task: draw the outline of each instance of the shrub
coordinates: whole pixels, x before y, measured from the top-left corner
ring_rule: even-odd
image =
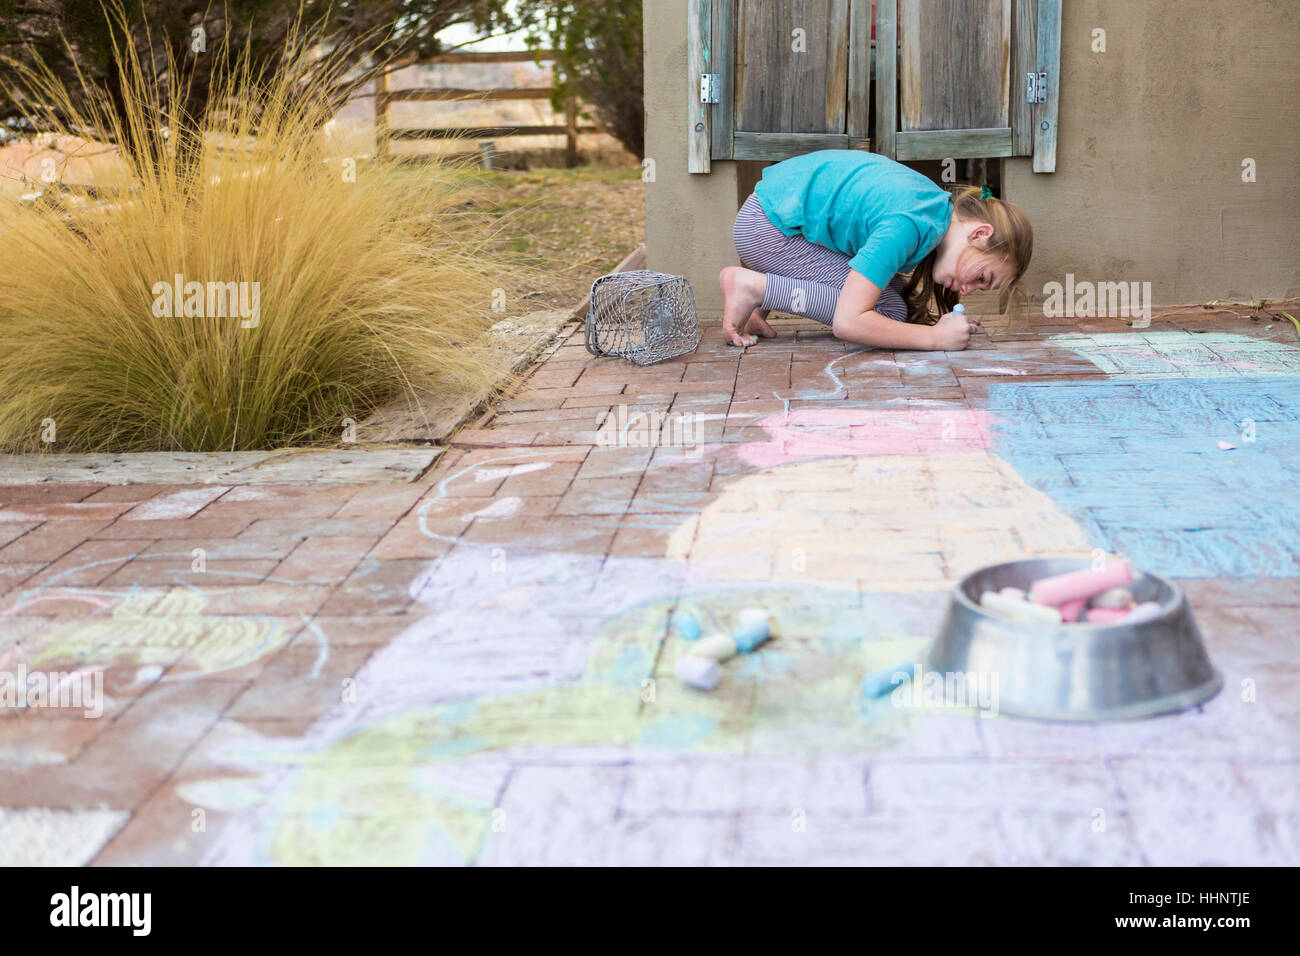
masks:
[[[162,88],[146,75],[131,46],[119,46],[121,102],[111,106],[98,90],[72,91],[48,70],[18,68],[17,95],[53,129],[102,141],[144,144],[114,157],[118,175],[93,196],[68,186],[69,201],[0,206],[0,449],[235,451],[338,440],[343,419],[360,420],[371,410],[415,390],[478,387],[494,376],[483,346],[502,269],[483,256],[487,236],[461,216],[463,178],[449,165],[430,167],[428,176],[403,175],[392,161],[326,159],[320,133],[329,100],[322,92],[343,69],[323,69],[317,55],[303,53],[299,69],[257,71],[246,56],[229,57],[202,115],[169,123],[169,104],[184,102],[182,71],[172,64]],[[54,420],[56,444],[42,444],[42,422]],[[232,317],[230,291],[245,308]],[[180,275],[180,316],[173,293]],[[290,49],[319,50],[303,41]]]

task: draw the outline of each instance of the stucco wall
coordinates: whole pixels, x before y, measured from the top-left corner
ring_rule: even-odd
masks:
[[[1035,175],[1027,158],[1005,161],[1005,197],[1021,204],[1035,225],[1035,256],[1025,289],[1039,292],[1047,281],[1064,281],[1066,273],[1096,281],[1151,281],[1154,304],[1300,296],[1300,15],[1300,0],[1065,0],[1062,29],[1062,75],[1057,172]],[[1106,30],[1106,53],[1092,53],[1092,29]],[[1242,182],[1242,160],[1255,158],[1257,182]]]
[[[1154,305],[1222,299],[1300,297],[1300,0],[1065,0],[1062,33],[1062,73],[1057,172],[1034,175],[1029,159],[1007,159],[1003,171],[1005,197],[1021,204],[1035,225],[1036,247],[1024,289],[1038,301],[1044,284],[1073,273],[1077,280],[1151,282]],[[647,155],[655,160],[656,181],[646,186],[647,248],[650,267],[688,276],[704,316],[720,314],[717,270],[735,261],[730,232],[738,202],[738,162],[716,162],[710,175],[686,173],[686,0],[645,0]],[[1106,53],[1092,53],[1092,29],[1106,29]],[[1241,162],[1255,158],[1257,182],[1243,184]]]
[[[646,140],[647,159],[654,159],[655,181],[645,183],[647,268],[686,276],[691,283],[701,317],[720,317],[723,303],[717,275],[724,266],[737,264],[731,233],[737,207],[737,162],[715,162],[709,175],[692,175],[687,172],[687,103],[688,89],[686,35],[687,0],[644,0]]]

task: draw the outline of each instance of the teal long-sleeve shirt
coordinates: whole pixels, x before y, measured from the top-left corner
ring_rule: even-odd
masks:
[[[766,168],[754,192],[770,221],[787,235],[800,234],[812,242],[851,256],[849,266],[883,290],[895,273],[912,271],[940,242],[949,225],[953,206],[949,193],[918,172],[878,154],[856,150],[823,150],[794,157]]]

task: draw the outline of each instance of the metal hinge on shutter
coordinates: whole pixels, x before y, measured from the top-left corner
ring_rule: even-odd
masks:
[[[700,102],[704,104],[720,104],[721,74],[713,74],[707,73],[700,76]]]
[[[1048,76],[1046,72],[1032,73],[1026,73],[1027,86],[1026,91],[1026,103],[1047,103],[1047,95]]]

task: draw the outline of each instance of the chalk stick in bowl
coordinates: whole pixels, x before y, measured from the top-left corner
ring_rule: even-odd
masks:
[[[1126,617],[1121,620],[1123,624],[1137,624],[1156,619],[1164,612],[1162,607],[1157,601],[1148,601],[1139,604],[1129,612]]]
[[[1090,606],[1103,608],[1126,609],[1133,608],[1135,604],[1132,593],[1128,588],[1118,587],[1106,590],[1092,597],[1089,602]]]
[[[1081,598],[1086,599],[1105,591],[1129,583],[1132,579],[1131,567],[1127,561],[1116,561],[1100,570],[1086,570],[1070,572],[1041,579],[1033,583],[1029,590],[1029,600],[1040,605],[1059,605],[1065,602]]]
[[[1064,602],[1059,605],[1059,609],[1061,621],[1071,623],[1078,621],[1085,608],[1086,600],[1082,598],[1078,598]]]
[[[991,591],[985,591],[981,596],[980,603],[981,607],[1002,616],[1021,621],[1044,624],[1059,624],[1061,620],[1060,611],[1056,608],[1019,600]]]
[[[1094,624],[1110,624],[1123,622],[1129,616],[1130,612],[1126,610],[1107,608],[1090,608],[1086,613],[1086,622]]]

